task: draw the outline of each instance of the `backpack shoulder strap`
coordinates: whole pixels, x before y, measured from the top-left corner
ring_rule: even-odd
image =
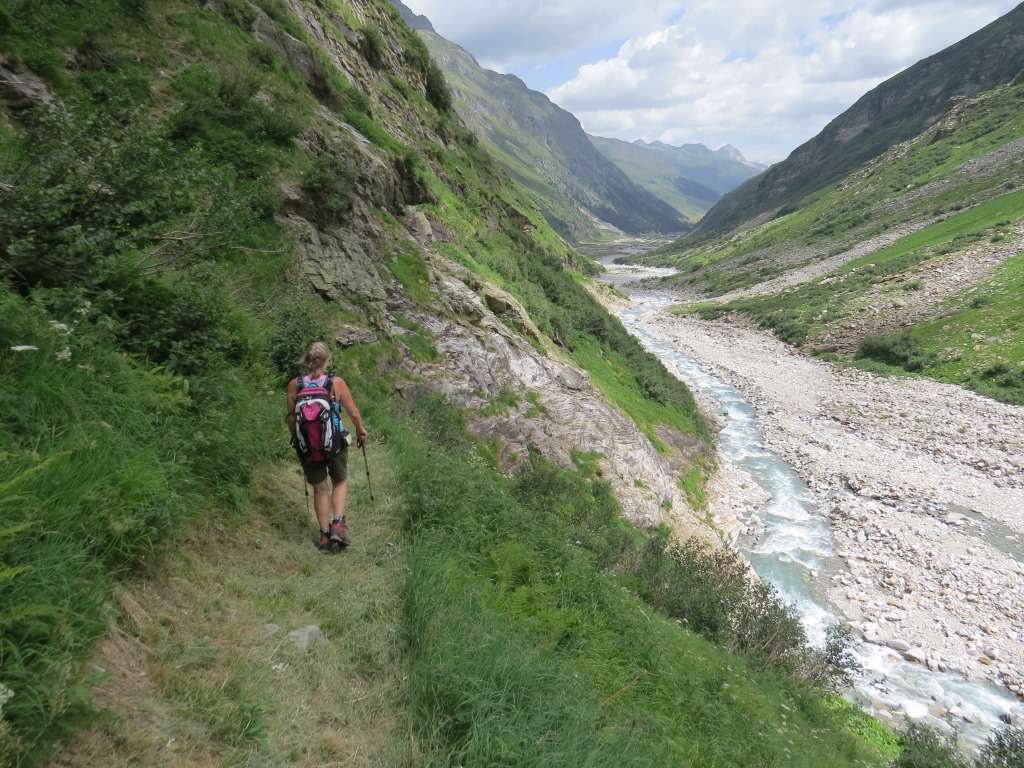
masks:
[[[304,377],[300,375],[300,376],[296,377],[296,396],[306,387]]]
[[[330,396],[333,401],[334,398],[333,384],[335,376],[332,374],[326,374],[326,378],[323,386],[326,390]]]

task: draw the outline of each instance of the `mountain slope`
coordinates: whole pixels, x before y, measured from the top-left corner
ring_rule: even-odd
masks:
[[[690,144],[676,147],[660,142],[627,142],[616,139],[593,136],[587,136],[597,149],[620,168],[630,179],[672,205],[690,221],[696,221],[726,193],[766,168],[758,164],[747,162],[738,151],[730,147],[724,147],[714,152],[699,144]]]
[[[454,113],[423,43],[383,0],[207,0],[84,0],[74,3],[7,3],[0,12],[0,379],[0,628],[0,764],[17,766],[374,765],[494,765],[523,754],[522,763],[602,766],[682,764],[698,753],[730,765],[882,766],[882,754],[860,734],[870,722],[827,698],[833,674],[791,615],[745,573],[708,524],[695,489],[711,461],[711,430],[688,390],[610,316],[584,286],[594,265],[569,248]],[[352,550],[327,560],[310,545],[317,530],[282,419],[283,389],[309,342],[326,339],[363,415],[372,444],[350,463]]]
[[[592,146],[575,117],[552,103],[544,95],[530,89],[517,77],[484,70],[467,51],[437,35],[424,32],[423,36],[433,57],[445,71],[454,94],[455,109],[471,128],[479,135],[512,178],[522,185],[538,202],[551,226],[570,241],[593,239],[610,226],[627,233],[670,233],[684,231],[690,227],[673,207],[636,184]]]
[[[1024,286],[1024,189],[1020,183],[1024,161],[1024,84],[1000,87],[959,102],[920,136],[897,145],[826,190],[800,201],[797,210],[746,230],[680,241],[654,255],[633,261],[677,266],[681,271],[666,282],[684,289],[688,298],[708,318],[736,312],[808,351],[875,370],[918,374],[958,384],[1011,403],[1024,404],[1024,312],[1020,300]]]
[[[902,141],[913,138],[943,115],[949,108],[952,99],[967,97],[1015,80],[1024,70],[1024,4],[959,43],[914,65],[870,91],[811,140],[799,147],[784,161],[730,193],[702,219],[694,234],[715,234],[801,204],[800,200],[835,182]]]

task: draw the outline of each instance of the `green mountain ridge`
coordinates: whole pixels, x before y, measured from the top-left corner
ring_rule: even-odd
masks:
[[[1019,170],[1024,158],[1024,120],[1021,115],[1024,86],[1015,83],[960,100],[919,136],[897,145],[841,180],[798,201],[790,212],[753,227],[746,223],[733,230],[686,239],[631,262],[677,266],[680,272],[664,282],[684,290],[687,306],[709,318],[730,314],[751,320],[810,353],[879,372],[922,375],[953,383],[1011,403],[1024,404],[1024,338],[1020,299],[1024,265],[1021,243],[1024,209]]]
[[[713,152],[701,144],[690,144],[676,147],[660,142],[628,142],[604,137],[588,136],[595,147],[611,160],[633,180],[673,206],[690,221],[696,222],[726,193],[764,169],[761,165],[747,162],[737,150],[727,146]]]
[[[802,200],[833,184],[901,142],[912,139],[940,119],[953,102],[1017,80],[1024,71],[1024,4],[977,32],[910,67],[871,90],[812,139],[795,149],[787,159],[774,165],[762,175],[743,184],[713,207],[697,226],[694,235],[718,235],[745,222],[756,223],[800,205]]]
[[[431,54],[444,70],[454,94],[455,109],[494,154],[505,170],[537,200],[550,225],[570,241],[597,239],[614,230],[629,233],[673,233],[686,231],[690,226],[673,207],[634,182],[593,147],[576,118],[552,103],[546,96],[528,88],[519,78],[482,69],[470,53],[436,34],[422,32]]]

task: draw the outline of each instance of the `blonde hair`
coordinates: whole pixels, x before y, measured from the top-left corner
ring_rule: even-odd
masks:
[[[306,352],[302,362],[308,371],[325,370],[330,365],[331,359],[330,350],[324,342],[318,341],[311,344]]]

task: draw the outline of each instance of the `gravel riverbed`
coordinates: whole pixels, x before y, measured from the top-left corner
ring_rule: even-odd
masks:
[[[931,667],[997,683],[1024,699],[1024,408],[1000,403],[955,386],[926,380],[881,377],[807,357],[768,334],[752,328],[654,312],[641,318],[643,331],[683,351],[711,373],[739,389],[755,409],[765,446],[788,462],[809,487],[819,512],[828,518],[842,567],[838,572],[818,574],[832,604],[859,636],[905,659]],[[723,464],[712,486],[712,512],[721,520],[737,519],[740,535],[756,536],[763,527],[758,514],[760,504],[740,468]]]

